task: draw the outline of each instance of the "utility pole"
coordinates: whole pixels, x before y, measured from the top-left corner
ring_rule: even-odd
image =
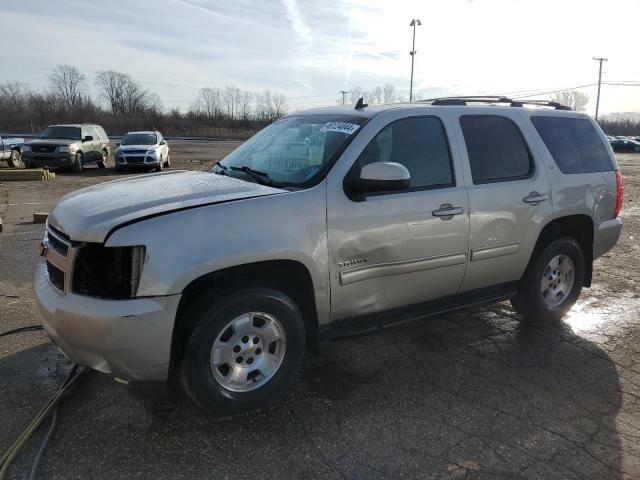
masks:
[[[599,62],[599,75],[598,79],[597,98],[596,102],[595,121],[597,122],[598,118],[600,98],[601,85],[602,73],[602,66],[603,62],[608,61],[608,59],[603,57],[593,57],[593,61],[594,60]]]
[[[338,93],[341,93],[342,97],[342,104],[344,107],[345,103],[346,94],[350,92],[346,91],[343,90]]]
[[[413,27],[413,35],[412,50],[409,52],[411,56],[411,73],[410,86],[409,101],[412,102],[413,77],[414,67],[414,60],[416,52],[415,47],[415,41],[416,27],[421,25],[420,19],[412,19],[410,26]]]

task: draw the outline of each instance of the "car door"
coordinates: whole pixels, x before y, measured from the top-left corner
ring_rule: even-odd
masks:
[[[550,188],[547,174],[542,164],[536,162],[534,152],[530,147],[532,136],[531,127],[524,123],[528,118],[521,118],[516,109],[510,109],[499,115],[493,110],[487,113],[461,113],[457,122],[465,179],[469,196],[470,219],[469,260],[461,291],[466,291],[517,280],[522,276],[544,223],[552,213]]]
[[[450,144],[443,119],[434,115],[408,116],[395,110],[382,115],[370,122],[362,149],[346,175],[338,173],[328,178],[327,219],[331,291],[331,316],[333,320],[382,311],[410,304],[425,302],[457,292],[462,281],[466,264],[468,241],[468,200],[465,187],[459,180],[457,148]],[[403,164],[411,173],[411,187],[408,191],[372,194],[355,198],[349,190],[349,180],[363,165],[380,161],[389,161]]]

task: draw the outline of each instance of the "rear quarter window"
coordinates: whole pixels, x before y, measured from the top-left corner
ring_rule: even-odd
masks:
[[[532,116],[531,120],[561,172],[567,174],[571,174],[610,171],[614,170],[614,166],[611,160],[609,153],[595,127],[588,119],[550,116]]]

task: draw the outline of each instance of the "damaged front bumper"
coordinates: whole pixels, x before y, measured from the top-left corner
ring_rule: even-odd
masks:
[[[175,318],[181,295],[113,300],[96,298],[70,293],[64,294],[50,283],[44,261],[38,267],[35,280],[35,290],[36,302],[42,317],[43,327],[56,345],[74,362],[107,374],[120,380],[136,382],[166,382],[168,375],[171,341]]]

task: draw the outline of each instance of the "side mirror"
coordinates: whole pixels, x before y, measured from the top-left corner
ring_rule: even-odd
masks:
[[[162,141],[158,144],[160,145],[163,146],[161,145],[165,145],[167,144],[166,141],[162,140],[164,141]]]
[[[353,179],[352,184],[353,190],[359,193],[389,192],[406,190],[410,188],[410,174],[407,168],[398,163],[392,162],[376,162],[363,166],[359,176]]]
[[[87,135],[89,136],[85,136],[82,140],[84,142],[88,141],[92,141],[93,140],[93,136]]]

